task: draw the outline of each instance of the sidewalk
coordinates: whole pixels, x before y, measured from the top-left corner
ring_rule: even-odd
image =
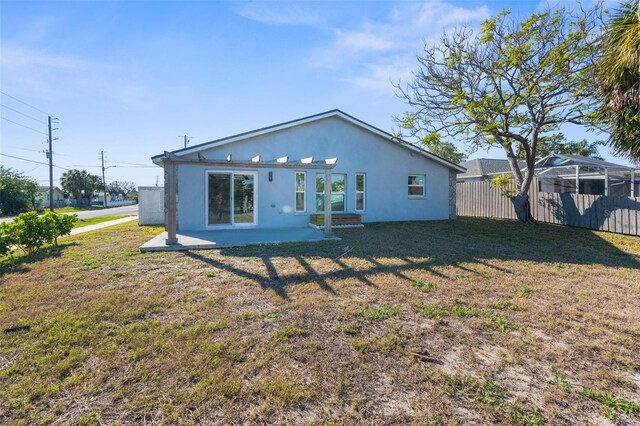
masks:
[[[130,216],[132,217],[127,217],[105,222],[100,223],[92,225],[89,225],[77,228],[72,229],[71,233],[68,235],[71,236],[92,231],[103,228],[124,223],[134,220],[138,220],[138,216]]]

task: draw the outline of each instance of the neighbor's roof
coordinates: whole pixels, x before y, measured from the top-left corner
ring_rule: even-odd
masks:
[[[44,193],[48,192],[50,187],[48,186],[38,186],[38,188],[39,192],[43,192]],[[53,187],[54,191],[56,191],[57,190],[63,192],[56,186]]]
[[[479,159],[470,160],[460,164],[460,166],[468,169],[465,173],[457,175],[458,179],[481,177],[511,172],[511,169],[507,159],[496,159],[483,158]],[[526,167],[526,163],[520,159],[519,164],[521,168]]]
[[[282,130],[331,117],[339,117],[359,127],[371,132],[403,147],[409,149],[449,168],[459,172],[464,172],[465,168],[446,160],[420,147],[400,139],[394,138],[391,134],[360,120],[337,109],[274,125],[227,137],[181,149],[172,151],[173,154],[180,155],[185,155],[200,152],[207,149],[220,146],[249,138]],[[159,154],[151,158],[154,163],[160,165],[164,154]]]
[[[536,169],[543,169],[553,167],[566,167],[579,165],[580,166],[589,166],[597,168],[602,168],[624,170],[634,170],[634,168],[617,164],[594,158],[579,155],[567,154],[551,154],[538,161],[535,165]]]

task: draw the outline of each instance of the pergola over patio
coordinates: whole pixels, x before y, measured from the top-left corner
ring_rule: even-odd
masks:
[[[575,193],[580,194],[580,180],[604,180],[604,195],[611,195],[611,183],[623,183],[628,182],[630,185],[630,196],[635,197],[636,171],[634,167],[625,166],[594,158],[577,155],[563,154],[551,154],[541,159],[535,164],[536,174],[539,180],[575,180]]]
[[[168,235],[164,243],[168,246],[179,245],[177,234],[177,166],[183,165],[220,167],[245,170],[249,168],[289,169],[306,170],[314,169],[319,170],[324,170],[325,187],[324,208],[324,234],[326,238],[332,237],[331,216],[331,170],[337,165],[337,159],[333,158],[316,161],[311,157],[303,158],[299,160],[290,161],[288,157],[281,157],[274,160],[263,161],[259,155],[255,156],[249,160],[234,160],[230,154],[226,159],[209,159],[198,153],[197,159],[184,158],[173,153],[165,151],[159,162],[164,169],[165,203],[165,229]]]

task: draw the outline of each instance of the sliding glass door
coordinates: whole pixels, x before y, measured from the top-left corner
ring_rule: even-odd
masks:
[[[255,173],[244,173],[210,172],[207,177],[208,188],[207,225],[212,226],[222,225],[231,226],[238,225],[238,226],[255,224],[254,202],[255,200]]]

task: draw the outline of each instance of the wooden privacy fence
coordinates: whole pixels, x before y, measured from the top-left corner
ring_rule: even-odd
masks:
[[[538,191],[538,184],[535,179],[531,186],[530,197],[532,214],[537,221],[632,235],[640,235],[640,198],[560,193],[550,193]],[[515,211],[510,199],[502,195],[502,189],[495,189],[491,187],[489,182],[469,182],[456,184],[456,212],[458,216],[485,217],[489,218],[516,219]]]

